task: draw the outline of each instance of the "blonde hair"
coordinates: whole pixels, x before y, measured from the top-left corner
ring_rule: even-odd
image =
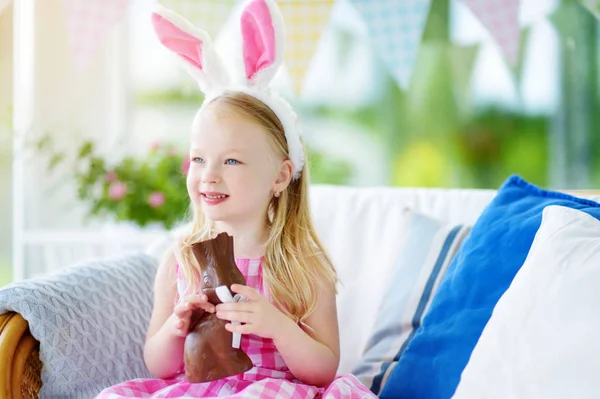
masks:
[[[310,217],[308,192],[309,184],[307,161],[299,178],[291,181],[287,189],[280,193],[279,198],[272,198],[269,208],[269,233],[263,265],[263,276],[265,285],[277,307],[288,316],[298,323],[304,323],[305,319],[314,311],[316,304],[316,291],[319,284],[335,288],[337,281],[337,274],[316,233]],[[239,92],[227,92],[211,101],[211,105],[225,106],[263,127],[268,136],[273,149],[285,158],[289,158],[288,148],[282,124],[274,112],[259,100],[247,94]],[[185,237],[176,248],[182,274],[188,280],[190,289],[196,292],[201,286],[199,267],[191,248],[193,244],[213,237],[213,224],[199,211],[193,206],[193,225],[191,233]]]

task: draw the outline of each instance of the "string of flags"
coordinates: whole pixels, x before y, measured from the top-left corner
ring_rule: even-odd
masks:
[[[409,84],[429,13],[432,0],[350,0],[364,20],[369,32],[372,44],[401,88],[406,89]],[[122,19],[133,0],[62,0],[67,26],[69,44],[77,72],[82,74],[101,48],[112,29]],[[285,65],[296,92],[301,90],[305,75],[322,33],[329,20],[331,10],[336,0],[277,0],[286,24],[286,40]],[[514,67],[518,61],[521,30],[519,25],[518,16],[521,0],[458,0],[466,5],[489,32],[509,64]],[[214,37],[227,20],[236,4],[243,0],[157,0],[164,6],[172,9],[202,28]],[[581,4],[600,19],[600,0],[579,0]],[[12,0],[0,0],[0,15],[5,10]]]

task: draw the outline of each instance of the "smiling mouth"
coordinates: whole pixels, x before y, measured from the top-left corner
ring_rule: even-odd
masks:
[[[222,199],[227,197],[229,196],[224,194],[216,195],[210,195],[202,193],[201,195],[205,198],[210,199]]]
[[[228,199],[229,195],[225,194],[211,193],[212,194],[205,193],[201,193],[201,197],[204,204],[208,206],[216,206],[222,203]]]

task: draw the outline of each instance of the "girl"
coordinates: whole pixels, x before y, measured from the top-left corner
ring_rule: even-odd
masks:
[[[352,375],[335,377],[339,361],[339,340],[335,296],[336,275],[313,229],[308,210],[308,180],[305,157],[296,116],[287,103],[269,90],[268,86],[280,65],[283,52],[283,20],[273,0],[252,0],[244,9],[241,18],[244,71],[240,84],[232,84],[207,35],[170,11],[161,10],[153,15],[153,24],[161,43],[178,55],[206,95],[205,101],[193,122],[187,188],[195,212],[192,232],[169,252],[157,270],[154,306],[143,355],[148,369],[157,379],[140,379],[120,384],[102,391],[100,398],[158,397],[303,398],[374,398],[373,394]],[[192,384],[186,380],[183,370],[184,343],[193,308],[200,308],[228,322],[226,330],[242,334],[241,347],[251,359],[254,367],[246,373],[206,383]],[[234,237],[235,262],[246,280],[246,286],[232,285],[232,291],[245,297],[246,301],[221,304],[215,307],[202,295],[199,271],[191,250],[193,243],[211,238],[223,231]]]

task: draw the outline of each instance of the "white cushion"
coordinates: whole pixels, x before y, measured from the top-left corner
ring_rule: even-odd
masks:
[[[543,219],[526,260],[509,288],[499,301],[475,348],[463,373],[454,399],[486,398],[513,399],[543,398],[548,399],[579,398],[598,398],[600,390],[598,375],[600,368],[600,320],[597,313],[600,296],[600,222],[588,214],[567,207],[549,206],[543,211]]]

